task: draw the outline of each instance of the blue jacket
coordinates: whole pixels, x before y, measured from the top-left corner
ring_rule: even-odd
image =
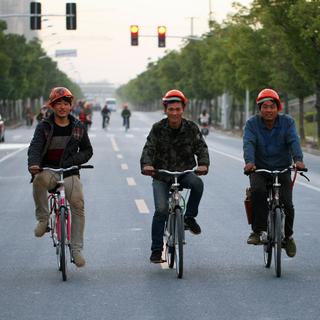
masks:
[[[251,163],[255,164],[257,168],[262,168],[270,170],[283,169],[293,164],[291,162],[303,161],[303,156],[300,144],[300,140],[297,133],[294,120],[289,115],[280,115],[276,118],[274,126],[272,129],[268,129],[260,115],[255,115],[246,122],[243,140],[244,159],[246,164]]]

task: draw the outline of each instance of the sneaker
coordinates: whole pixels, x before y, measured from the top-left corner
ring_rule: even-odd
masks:
[[[77,267],[83,267],[85,264],[85,260],[83,256],[81,251],[80,250],[76,250],[72,252],[73,260],[73,261]]]
[[[155,251],[152,251],[150,258],[150,262],[153,263],[161,263],[163,262],[162,257],[162,251],[157,250],[153,250]]]
[[[201,233],[201,229],[197,222],[196,222],[195,218],[191,217],[185,217],[184,222],[185,225],[185,229],[189,230],[192,233],[196,235],[200,234]]]
[[[260,239],[260,233],[252,232],[249,236],[247,240],[247,244],[258,245],[262,244],[261,240]]]
[[[39,221],[37,225],[34,230],[34,233],[36,237],[42,237],[48,230],[48,221]]]
[[[296,255],[296,245],[294,240],[291,236],[291,238],[286,238],[285,241],[285,246],[284,246],[287,256],[292,258],[293,257]]]

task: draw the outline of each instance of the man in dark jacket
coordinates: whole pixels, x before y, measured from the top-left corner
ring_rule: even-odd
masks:
[[[47,191],[55,187],[57,183],[59,176],[51,171],[42,171],[41,167],[66,168],[75,165],[80,165],[86,162],[91,158],[93,153],[92,148],[87,132],[82,123],[70,114],[73,97],[72,93],[66,88],[60,87],[52,89],[49,99],[49,104],[53,110],[53,114],[49,118],[42,121],[37,126],[32,140],[28,150],[28,168],[33,177],[33,194],[36,210],[35,212],[38,223],[34,231],[36,237],[40,237],[44,235],[47,230],[49,215],[47,196]],[[84,210],[84,202],[83,193],[78,170],[69,171],[64,174],[66,195],[71,207],[72,218],[71,243],[72,254],[76,266],[81,267],[86,263],[82,253],[83,245],[83,237],[85,221]]]
[[[260,111],[260,114],[254,116],[247,121],[244,132],[243,143],[245,166],[244,170],[247,172],[251,171],[250,178],[253,212],[252,232],[246,243],[256,245],[261,244],[261,232],[266,230],[268,209],[267,202],[267,183],[270,176],[257,173],[254,173],[254,169],[280,170],[287,168],[294,162],[298,169],[303,169],[305,166],[303,162],[303,155],[301,150],[299,138],[297,134],[294,121],[290,116],[277,114],[282,108],[278,93],[271,89],[264,89],[259,94],[256,101]],[[296,247],[293,235],[294,208],[292,201],[292,185],[290,171],[279,176],[279,181],[281,185],[280,196],[283,204],[286,217],[285,220],[285,248],[286,252],[289,257],[294,257],[296,253]]]
[[[160,121],[154,124],[149,134],[141,156],[141,169],[143,174],[153,176],[153,189],[155,208],[152,225],[152,241],[150,261],[154,263],[162,263],[163,238],[165,222],[168,215],[168,207],[169,189],[173,179],[168,176],[155,172],[155,169],[165,169],[171,171],[182,171],[194,168],[198,163],[197,174],[202,175],[207,174],[209,166],[209,156],[207,146],[200,132],[198,127],[194,122],[187,120],[182,117],[184,112],[187,100],[182,92],[178,90],[169,90],[163,99],[163,102],[167,118]],[[187,205],[185,216],[185,225],[193,234],[201,234],[201,229],[195,219],[198,213],[198,208],[203,192],[203,181],[194,173],[187,173],[179,178],[180,185],[185,188],[191,189],[190,196]]]

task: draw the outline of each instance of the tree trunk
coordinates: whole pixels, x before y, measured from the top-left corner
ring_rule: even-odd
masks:
[[[305,138],[304,121],[304,98],[305,97],[301,96],[299,98],[299,133],[302,145],[303,144],[305,144]]]

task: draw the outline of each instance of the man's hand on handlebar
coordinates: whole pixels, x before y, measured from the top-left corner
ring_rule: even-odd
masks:
[[[297,161],[294,165],[297,169],[298,170],[305,169],[305,164],[301,161]]]
[[[256,168],[255,164],[251,163],[247,163],[244,168],[244,172],[247,173],[253,172],[257,169]]]
[[[34,175],[38,174],[41,170],[40,166],[36,165],[33,165],[28,168],[28,169],[31,174]]]
[[[208,167],[203,165],[204,166],[198,166],[198,168],[196,170],[196,174],[200,176],[202,175],[206,175],[208,172]]]
[[[154,167],[150,165],[147,165],[143,167],[142,172],[143,175],[154,176],[155,174],[155,169]]]

